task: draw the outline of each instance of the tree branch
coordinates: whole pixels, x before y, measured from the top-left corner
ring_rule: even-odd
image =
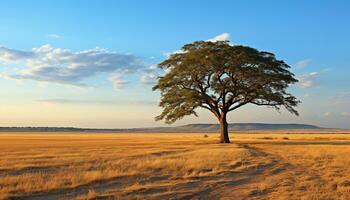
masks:
[[[254,102],[250,102],[250,103],[261,106],[277,106],[282,104],[280,103],[262,103]]]
[[[232,111],[242,106],[247,104],[248,103],[250,102],[248,101],[246,101],[233,107],[229,109],[228,110],[228,111]]]

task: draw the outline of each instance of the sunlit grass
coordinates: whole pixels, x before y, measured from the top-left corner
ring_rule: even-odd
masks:
[[[140,134],[122,135],[72,135],[68,134],[47,136],[39,135],[24,134],[22,135],[0,135],[0,149],[1,153],[0,162],[1,177],[0,182],[0,193],[4,195],[24,195],[50,191],[58,189],[72,188],[93,182],[107,180],[118,177],[131,176],[151,176],[160,175],[172,178],[200,176],[225,170],[225,164],[240,159],[245,156],[246,150],[235,147],[231,148],[218,146],[214,137],[202,139],[202,135],[187,136],[183,135],[144,135]]]
[[[146,198],[188,197],[192,194],[207,194],[214,198],[236,193],[238,199],[250,196],[258,199],[285,198],[291,195],[296,198],[319,199],[315,197],[342,199],[348,198],[350,193],[350,148],[350,134],[289,134],[280,132],[275,134],[268,133],[232,134],[232,144],[218,144],[218,134],[208,134],[208,138],[201,134],[49,134],[0,134],[0,198],[44,196],[53,197],[60,195],[68,195],[67,198],[87,199],[105,195],[129,198],[129,197]],[[242,187],[239,194],[234,187]]]

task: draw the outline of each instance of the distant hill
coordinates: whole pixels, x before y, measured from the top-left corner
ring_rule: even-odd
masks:
[[[273,130],[292,129],[319,129],[321,128],[313,125],[303,124],[277,124],[257,123],[231,123],[233,124],[229,124],[229,130],[233,131],[248,130]],[[216,131],[220,129],[219,124],[188,124],[190,125],[186,125],[178,127],[178,128],[185,129],[208,130]]]
[[[215,132],[219,131],[219,124],[189,124],[187,125],[171,127],[162,127],[140,128],[116,129],[97,129],[85,128],[63,127],[0,127],[0,132],[147,132],[181,132]],[[305,124],[279,124],[257,123],[234,123],[229,125],[229,131],[236,131],[259,130],[274,130],[297,129],[324,129],[317,126]]]

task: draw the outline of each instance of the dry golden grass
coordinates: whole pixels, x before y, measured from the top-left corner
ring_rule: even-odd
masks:
[[[350,134],[289,134],[282,132],[272,134],[266,132],[261,134],[257,133],[232,134],[232,144],[217,144],[217,134],[208,134],[208,138],[201,134],[82,134],[72,133],[52,134],[18,133],[0,134],[0,199],[8,199],[15,197],[34,199],[94,199],[98,197],[128,199],[167,199],[172,198],[199,199],[350,199]]]

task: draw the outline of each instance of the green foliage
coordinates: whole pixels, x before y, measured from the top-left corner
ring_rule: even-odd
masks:
[[[182,52],[173,54],[168,58],[158,65],[168,72],[163,76],[158,78],[158,82],[152,89],[161,91],[161,100],[159,105],[163,107],[163,111],[155,120],[164,120],[168,123],[172,123],[181,118],[187,115],[196,114],[195,110],[200,107],[209,110],[219,119],[226,116],[227,113],[240,107],[247,104],[263,105],[273,107],[278,110],[283,106],[293,114],[298,115],[298,112],[293,108],[298,105],[299,101],[291,94],[286,91],[289,85],[297,82],[293,74],[288,70],[289,66],[281,60],[277,60],[274,54],[267,52],[259,51],[253,48],[237,45],[233,46],[228,44],[228,41],[212,42],[202,41],[198,41],[191,44],[183,45]]]

